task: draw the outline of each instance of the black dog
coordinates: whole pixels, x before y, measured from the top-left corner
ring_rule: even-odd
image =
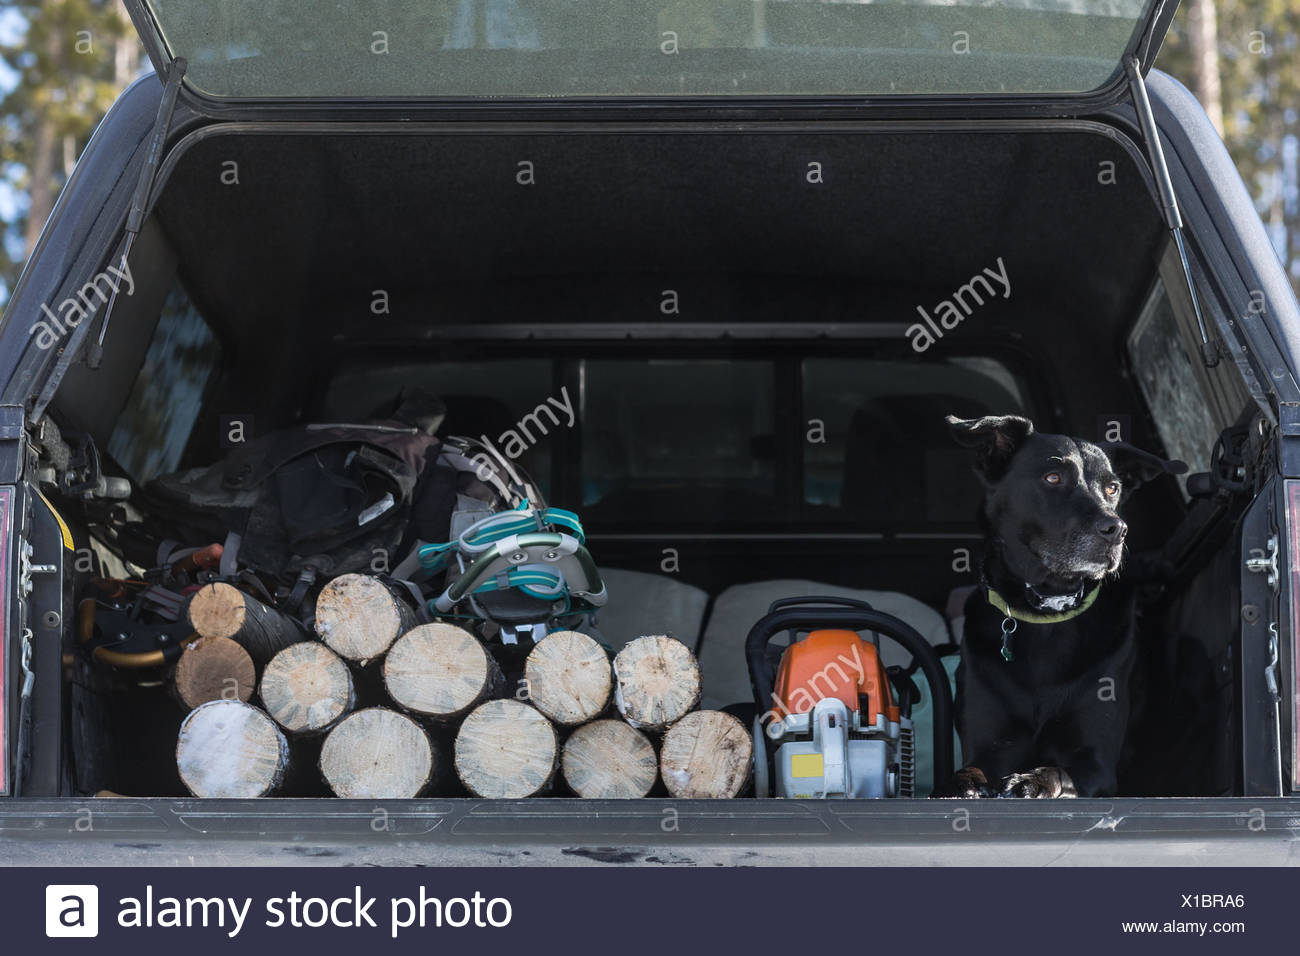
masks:
[[[966,603],[964,635],[957,678],[956,719],[967,766],[934,795],[958,797],[998,796],[1049,797],[1114,795],[1118,763],[1130,716],[1129,682],[1136,657],[1133,587],[1119,575],[1127,527],[1116,508],[1136,486],[1159,475],[1185,473],[1184,462],[1167,461],[1125,443],[1095,444],[1065,436],[1035,433],[1028,418],[1006,416],[961,420],[949,415],[947,421],[957,442],[977,450],[976,470],[987,489],[979,516],[987,547],[981,583]]]

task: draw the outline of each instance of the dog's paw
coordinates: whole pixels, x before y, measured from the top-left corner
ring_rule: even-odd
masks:
[[[1003,778],[1000,796],[1012,798],[1077,798],[1077,791],[1073,781],[1065,770],[1055,767],[1040,767],[1024,773],[1014,773]]]
[[[970,799],[994,797],[998,795],[990,785],[983,771],[976,767],[966,767],[956,773],[944,784],[935,788],[931,795],[931,798]]]

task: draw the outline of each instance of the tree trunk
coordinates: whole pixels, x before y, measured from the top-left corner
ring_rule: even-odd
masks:
[[[701,711],[689,714],[673,725],[665,734],[660,753],[660,773],[671,796],[682,798],[728,798],[737,796],[751,775],[753,763],[753,747],[750,733],[739,720],[729,714],[718,711]]]
[[[1218,45],[1217,16],[1213,0],[1190,0],[1188,11],[1188,29],[1193,65],[1192,82],[1193,92],[1221,137],[1224,131]]]
[[[662,730],[687,714],[699,702],[701,686],[699,666],[693,654],[684,644],[669,636],[646,636],[628,643],[614,658],[615,703],[619,712],[633,727],[654,731]]]
[[[309,640],[290,645],[278,653],[265,668],[260,688],[261,698],[269,714],[281,727],[292,733],[318,733],[331,727],[355,706],[355,691],[350,670],[341,658],[321,642]]]
[[[619,799],[645,797],[653,787],[658,777],[658,761],[651,741],[642,733],[620,720],[609,719],[596,721],[577,728],[565,742],[562,757],[562,773],[566,783],[578,797]]]
[[[28,169],[28,194],[29,202],[25,232],[25,255],[31,256],[43,227],[51,212],[55,201],[54,172],[56,135],[55,120],[49,110],[37,107],[32,134],[32,149]],[[47,38],[46,53],[52,63],[62,63],[62,35],[59,30],[51,28]]]
[[[218,582],[204,587],[193,595],[187,611],[190,624],[199,636],[229,637],[244,647],[259,666],[263,666],[283,648],[309,638],[307,632],[296,620],[246,594],[229,584]]]
[[[256,684],[255,662],[241,645],[227,637],[208,636],[198,638],[186,644],[173,672],[173,687],[179,700],[188,712],[209,701],[221,699],[249,702]]]
[[[325,643],[346,659],[365,665],[383,655],[398,637],[418,624],[418,617],[408,602],[409,598],[396,587],[380,578],[368,575],[351,573],[333,579],[322,590],[316,602],[315,629]]]
[[[411,718],[386,708],[374,707],[358,711],[346,717],[330,731],[324,741],[319,762],[320,771],[331,791],[340,797],[363,799],[391,799],[416,797],[431,784],[439,759],[426,732]]]
[[[413,714],[443,721],[463,716],[483,700],[503,695],[506,688],[505,679],[499,666],[476,637],[460,627],[442,622],[435,622],[414,627],[396,640],[385,657],[382,668],[383,680],[388,694],[397,705]]]
[[[604,712],[609,702],[612,686],[612,674],[610,660],[604,648],[590,636],[574,631],[560,631],[548,635],[535,646],[528,656],[525,671],[529,701],[542,713],[561,726],[575,726],[594,719]]]
[[[182,780],[191,793],[200,797],[249,798],[269,796],[281,785],[288,766],[289,749],[287,740],[269,716],[257,708],[239,701],[221,699],[202,704],[188,715],[181,726],[176,747],[177,766]]]
[[[522,798],[538,794],[549,786],[556,768],[558,746],[555,731],[548,719],[530,705],[512,699],[484,702],[466,717],[455,740],[455,764],[457,775],[471,794],[486,798]]]

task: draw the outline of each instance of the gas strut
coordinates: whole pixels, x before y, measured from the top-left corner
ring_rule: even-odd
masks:
[[[156,179],[166,138],[169,133],[180,86],[187,67],[185,58],[176,58],[171,62],[150,145],[142,167],[125,228],[126,236],[121,259],[127,261],[144,221],[153,185]],[[98,370],[102,359],[103,345],[119,287],[115,284],[101,320],[97,340],[87,348],[87,367]]]
[[[163,95],[153,129],[149,150],[145,157],[127,218],[125,240],[120,244],[121,262],[125,263],[143,223],[152,189],[160,164],[163,147],[170,129],[181,81],[187,66],[185,58],[177,58],[169,64]],[[92,323],[85,322],[77,325],[44,384],[31,412],[31,421],[36,422],[41,419],[54,394],[89,333]],[[92,369],[100,368],[102,348],[110,316],[117,298],[117,285],[114,289],[103,311],[98,338],[87,347],[87,366]]]
[[[1200,334],[1202,358],[1206,367],[1213,368],[1219,363],[1218,349],[1210,339],[1192,274],[1183,236],[1183,224],[1172,182],[1161,144],[1156,123],[1137,58],[1129,57],[1124,62],[1136,111],[1146,145],[1153,175],[1160,198],[1162,215],[1175,243]]]

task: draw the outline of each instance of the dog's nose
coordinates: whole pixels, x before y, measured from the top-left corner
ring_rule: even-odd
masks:
[[[1099,519],[1095,526],[1096,532],[1104,538],[1112,540],[1120,540],[1126,535],[1127,524],[1115,515],[1106,515]]]

